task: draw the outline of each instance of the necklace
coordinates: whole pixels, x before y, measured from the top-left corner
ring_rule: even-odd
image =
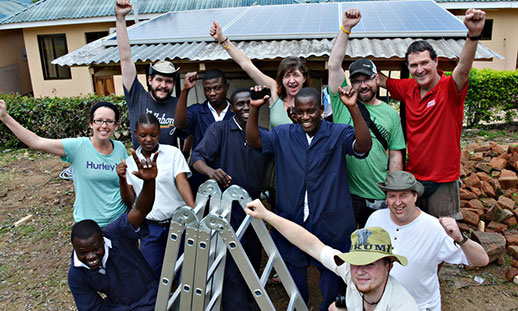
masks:
[[[362,297],[363,302],[367,303],[369,305],[377,305],[382,298],[384,294],[385,288],[386,290],[386,286],[388,279],[388,275],[387,278],[385,281],[383,289],[382,294],[378,300],[374,302],[369,302],[371,301],[366,300],[363,293],[360,293],[360,294]],[[365,310],[365,308],[362,309]]]

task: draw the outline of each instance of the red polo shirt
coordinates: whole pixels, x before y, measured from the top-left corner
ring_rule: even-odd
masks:
[[[465,100],[467,94],[468,82],[462,91],[458,92],[452,76],[445,76],[443,72],[439,71],[441,78],[435,87],[421,99],[420,95],[419,86],[413,78],[407,79],[387,79],[386,86],[393,98],[406,103],[406,115],[407,121],[406,126],[408,160],[406,169],[418,179],[426,181],[443,182],[450,182],[458,179],[460,174],[460,139],[461,135]]]

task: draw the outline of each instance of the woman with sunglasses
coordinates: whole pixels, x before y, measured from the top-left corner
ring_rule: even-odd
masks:
[[[70,162],[74,173],[75,200],[74,207],[74,218],[76,222],[86,219],[91,219],[97,222],[100,227],[104,227],[117,218],[128,209],[122,200],[120,193],[119,178],[116,171],[116,165],[127,157],[126,149],[121,142],[111,139],[112,135],[119,126],[119,112],[114,104],[107,102],[99,102],[91,108],[89,126],[92,130],[92,136],[75,138],[59,139],[50,139],[41,137],[32,132],[21,125],[7,113],[5,101],[0,100],[0,120],[12,131],[15,136],[30,148],[59,156],[66,162]]]

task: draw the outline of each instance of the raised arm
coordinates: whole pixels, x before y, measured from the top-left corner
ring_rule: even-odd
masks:
[[[478,43],[478,39],[471,39],[467,38],[463,47],[458,64],[452,72],[452,76],[457,88],[458,93],[463,90],[469,78],[469,74],[474,60]],[[480,35],[483,29],[485,22],[485,11],[474,9],[467,9],[465,16],[464,23],[468,30],[467,37],[476,37]]]
[[[132,154],[138,169],[139,170],[131,173],[143,180],[143,186],[141,191],[128,215],[129,221],[135,229],[141,225],[152,208],[155,200],[155,180],[158,171],[156,165],[158,154],[158,152],[152,155],[152,159],[147,159],[140,161],[134,150],[133,149]]]
[[[270,97],[267,95],[262,99],[257,100],[251,99],[250,102],[250,111],[248,120],[246,126],[246,138],[249,145],[254,148],[261,148],[262,144],[259,128],[258,122],[259,108],[267,102]],[[256,91],[261,91],[263,87],[261,86],[255,86],[253,89]],[[273,89],[272,92],[273,95]]]
[[[465,243],[461,245],[462,250],[471,266],[484,266],[489,263],[489,259],[487,254],[481,245],[470,239],[468,239]],[[448,217],[443,217],[439,219],[439,220],[445,231],[452,239],[458,243],[464,240],[462,236],[455,219]]]
[[[184,86],[181,92],[175,111],[175,117],[174,121],[175,123],[175,127],[179,129],[184,129],[188,127],[187,114],[187,100],[189,91],[195,86],[198,79],[197,72],[190,72],[185,75],[184,81]]]
[[[116,25],[117,42],[120,58],[120,62],[123,84],[126,90],[130,90],[137,73],[136,67],[131,56],[131,50],[126,23],[126,16],[132,11],[132,6],[129,0],[117,0],[115,5]]]
[[[389,150],[389,172],[395,171],[399,171],[403,170],[403,154],[401,150]]]
[[[219,43],[224,47],[227,52],[232,58],[250,77],[256,84],[263,85],[271,89],[272,96],[272,100],[276,101],[277,97],[277,85],[276,81],[262,72],[254,65],[250,59],[244,52],[240,50],[231,42],[229,38],[224,36],[222,29],[218,23],[214,21],[210,30],[210,35]]]
[[[12,132],[15,136],[29,147],[29,148],[41,151],[60,156],[65,156],[66,154],[61,140],[57,139],[51,139],[43,138],[37,135],[31,131],[25,128],[14,119],[7,113],[7,109],[5,101],[0,99],[0,119]]]
[[[386,86],[387,76],[385,76],[382,72],[378,72],[379,81],[378,82],[378,86],[381,87],[385,88],[386,90]]]
[[[341,102],[346,106],[350,113],[352,118],[355,131],[355,137],[356,141],[354,145],[354,151],[358,153],[366,153],[370,151],[372,144],[372,140],[370,132],[366,123],[362,116],[357,103],[357,97],[358,95],[356,90],[349,86],[343,88],[339,88]]]
[[[320,255],[322,250],[325,245],[314,235],[302,227],[295,223],[275,214],[264,207],[260,200],[257,199],[247,204],[245,212],[255,218],[266,221],[270,224],[290,242],[309,255],[319,261],[320,261]]]
[[[359,10],[353,8],[344,12],[341,27],[335,40],[329,59],[328,63],[329,85],[329,90],[334,94],[335,94],[345,78],[345,73],[342,67],[342,62],[345,56],[348,39],[352,28],[361,20],[361,14]]]

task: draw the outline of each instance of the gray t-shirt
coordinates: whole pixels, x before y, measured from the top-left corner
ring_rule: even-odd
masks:
[[[177,137],[179,133],[177,133],[174,121],[174,116],[176,107],[178,100],[176,97],[170,97],[167,103],[157,103],[144,88],[136,76],[129,91],[124,86],[124,92],[128,108],[133,148],[135,149],[140,145],[134,134],[135,129],[138,118],[141,114],[152,113],[160,122],[161,133],[159,141],[162,144],[177,146]]]

